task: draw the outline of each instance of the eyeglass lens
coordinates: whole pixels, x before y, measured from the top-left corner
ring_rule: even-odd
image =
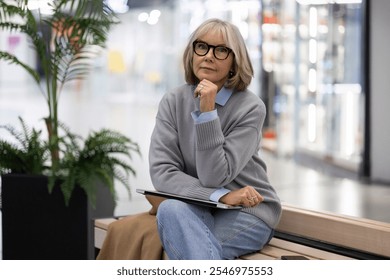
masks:
[[[228,57],[231,50],[229,48],[222,46],[216,46],[210,45],[204,42],[196,42],[198,41],[194,42],[194,51],[197,55],[202,56],[204,56],[209,52],[210,48],[213,48],[213,53],[216,58],[222,60],[226,59]]]

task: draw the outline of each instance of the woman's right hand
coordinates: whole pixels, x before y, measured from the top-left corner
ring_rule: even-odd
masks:
[[[264,199],[252,186],[245,186],[243,188],[229,192],[229,193],[221,197],[219,201],[226,204],[235,206],[237,205],[241,205],[245,207],[254,207],[261,203]]]
[[[199,97],[200,99],[200,111],[203,112],[207,112],[211,111],[215,109],[215,102],[216,96],[218,92],[218,86],[211,82],[206,79],[203,79],[198,85],[195,90],[195,97]]]

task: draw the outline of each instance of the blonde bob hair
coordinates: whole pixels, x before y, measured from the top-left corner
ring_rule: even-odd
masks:
[[[233,61],[233,65],[226,83],[225,82],[225,87],[235,89],[239,91],[245,90],[249,85],[253,76],[253,68],[246,47],[244,40],[238,28],[229,22],[218,19],[209,19],[201,24],[191,35],[187,46],[184,51],[183,60],[186,83],[194,85],[200,82],[193,72],[193,59],[194,53],[193,46],[193,42],[210,32],[220,32],[225,42],[226,46],[232,49]]]

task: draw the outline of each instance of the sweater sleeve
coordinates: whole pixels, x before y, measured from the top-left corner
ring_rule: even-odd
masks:
[[[174,104],[169,103],[167,98],[163,98],[160,103],[155,126],[152,134],[149,152],[149,158],[150,174],[152,182],[155,188],[161,191],[205,199],[209,199],[211,194],[216,190],[211,188],[204,188],[198,178],[190,175],[185,172],[185,164],[180,150],[179,139],[176,122],[174,114],[175,110],[170,107]]]
[[[223,132],[221,127],[220,120],[218,119],[205,123],[196,124],[196,136],[197,140],[196,159],[196,165],[199,179],[204,187],[222,186],[226,186],[235,179],[253,156],[258,150],[261,133],[261,127],[263,123],[265,115],[265,109],[260,104],[237,108],[242,110],[234,117],[229,129],[227,129]]]

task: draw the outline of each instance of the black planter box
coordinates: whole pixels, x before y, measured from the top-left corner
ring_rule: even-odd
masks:
[[[89,204],[85,193],[80,187],[75,187],[69,206],[65,206],[63,195],[59,187],[55,187],[52,193],[48,193],[47,177],[43,176],[15,175],[3,175],[1,184],[2,218],[3,259],[22,260],[72,260],[95,259],[94,238],[94,219],[113,216],[115,204],[108,189],[101,186],[99,188],[97,205],[96,210]]]

